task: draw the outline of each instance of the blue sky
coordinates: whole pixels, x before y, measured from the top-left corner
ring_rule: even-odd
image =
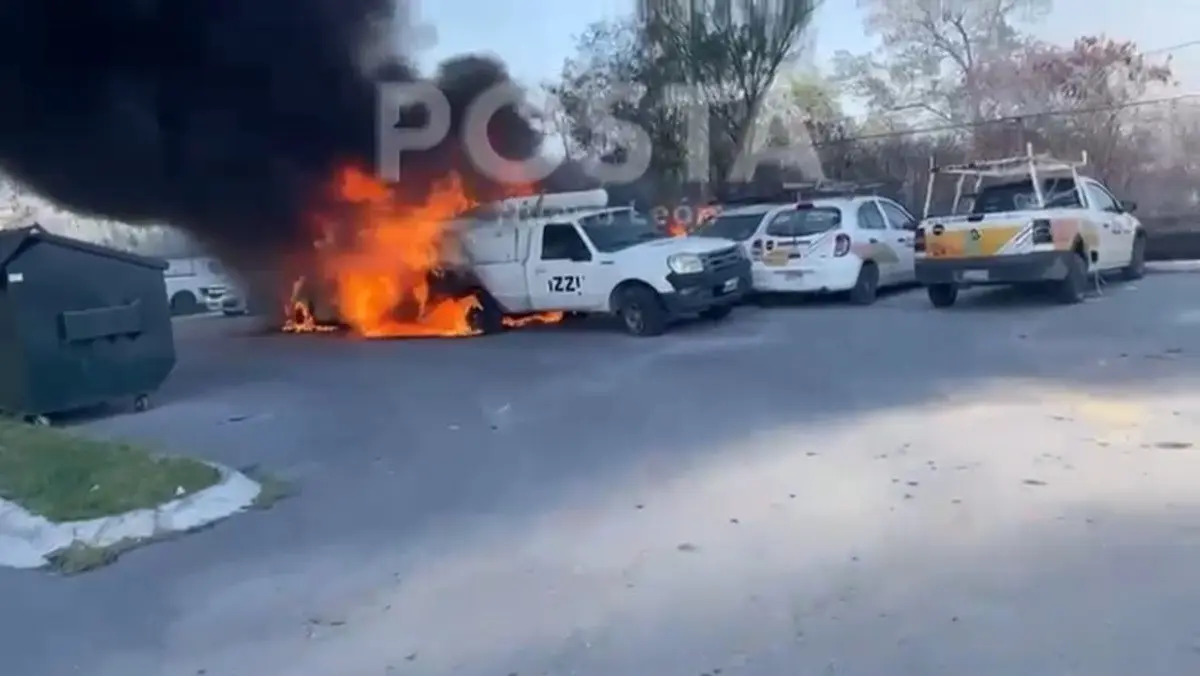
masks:
[[[575,3],[561,0],[508,0],[489,5],[477,0],[425,0],[414,9],[420,20],[435,25],[437,33],[437,46],[418,54],[423,67],[429,68],[440,59],[461,52],[489,52],[502,57],[509,65],[514,76],[529,85],[554,77],[559,72],[563,59],[574,53],[575,37],[591,23],[628,14],[633,6],[632,0],[587,0]],[[863,43],[861,17],[853,0],[826,0],[820,9],[817,21],[821,27],[817,36],[819,53],[826,57],[837,49],[856,49]]]
[[[426,69],[444,57],[463,52],[490,52],[505,59],[517,79],[531,86],[552,77],[559,71],[563,59],[574,52],[574,38],[592,22],[630,12],[632,0],[586,0],[580,3],[561,0],[503,0],[495,3],[476,0],[414,0],[419,20],[436,26],[437,44],[415,55]],[[1045,39],[1063,43],[1078,35],[1104,33],[1114,37],[1135,40],[1145,48],[1153,49],[1200,38],[1200,7],[1176,0],[1057,0],[1053,14],[1035,31]],[[824,0],[816,16],[813,59],[820,66],[837,50],[864,51],[870,44],[863,34],[862,17],[855,0]],[[1190,84],[1200,86],[1200,47],[1179,52],[1176,57]]]

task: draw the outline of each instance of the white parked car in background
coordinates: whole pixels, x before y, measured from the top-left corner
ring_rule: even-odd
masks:
[[[914,284],[914,237],[917,220],[899,204],[887,198],[870,195],[841,195],[816,198],[804,201],[751,204],[724,209],[694,230],[694,235],[732,239],[741,243],[752,262],[753,291],[761,293],[848,293],[851,302],[862,305],[873,304],[881,287]]]
[[[223,266],[218,260],[208,257],[168,259],[168,268],[164,271],[168,300],[173,315],[188,315],[200,313],[221,311],[224,299],[233,287],[232,283]]]

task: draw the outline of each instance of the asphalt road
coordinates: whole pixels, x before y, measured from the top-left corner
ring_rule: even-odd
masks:
[[[242,322],[198,319],[180,327],[181,365],[154,410],[86,423],[93,433],[146,440],[236,466],[256,463],[295,483],[297,497],[193,535],[136,551],[109,568],[74,578],[0,570],[0,672],[17,676],[292,676],[652,674],[656,676],[823,674],[1178,676],[1200,669],[1200,490],[1200,320],[1200,275],[1164,273],[1066,309],[1004,291],[971,296],[952,311],[932,311],[921,293],[894,295],[867,309],[824,303],[742,310],[722,325],[697,325],[658,339],[636,339],[593,327],[558,328],[461,341],[356,342],[327,337],[230,335]]]

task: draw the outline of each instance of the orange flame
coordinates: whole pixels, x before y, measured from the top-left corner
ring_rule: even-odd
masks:
[[[521,316],[507,317],[503,318],[503,325],[510,328],[518,328],[533,325],[555,324],[564,320],[565,313],[557,311],[552,312],[544,312]]]
[[[304,333],[325,332],[335,330],[336,327],[326,326],[319,323],[313,314],[308,304],[304,302],[301,296],[306,281],[304,277],[299,277],[293,284],[290,298],[285,310],[285,321],[282,328],[283,332]]]
[[[387,187],[359,171],[347,169],[342,176],[340,194],[345,200],[363,206],[362,221],[355,224],[358,239],[347,249],[333,250],[323,257],[323,271],[333,285],[340,319],[362,336],[370,338],[409,336],[462,336],[477,333],[470,321],[470,312],[480,305],[474,296],[438,300],[430,298],[429,274],[439,268],[441,246],[448,221],[474,205],[466,196],[458,175],[451,175],[435,185],[422,205],[400,206],[393,201]],[[412,320],[395,318],[396,309],[406,304],[413,307]]]
[[[429,280],[440,271],[448,225],[458,215],[476,205],[466,194],[459,176],[451,174],[434,186],[421,205],[398,204],[387,186],[357,169],[346,169],[339,178],[338,193],[343,200],[359,207],[352,229],[356,236],[355,241],[317,248],[317,264],[336,301],[339,320],[361,337],[372,338],[476,335],[480,331],[472,322],[473,312],[480,308],[480,300],[473,295],[451,298],[435,298]],[[300,297],[301,279],[293,288],[286,331],[308,332],[324,330]],[[506,319],[505,326],[525,325]]]

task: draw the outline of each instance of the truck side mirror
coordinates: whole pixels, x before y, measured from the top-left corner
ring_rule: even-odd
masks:
[[[1134,213],[1137,209],[1137,202],[1127,200],[1123,200],[1119,202],[1120,209],[1124,213]]]

